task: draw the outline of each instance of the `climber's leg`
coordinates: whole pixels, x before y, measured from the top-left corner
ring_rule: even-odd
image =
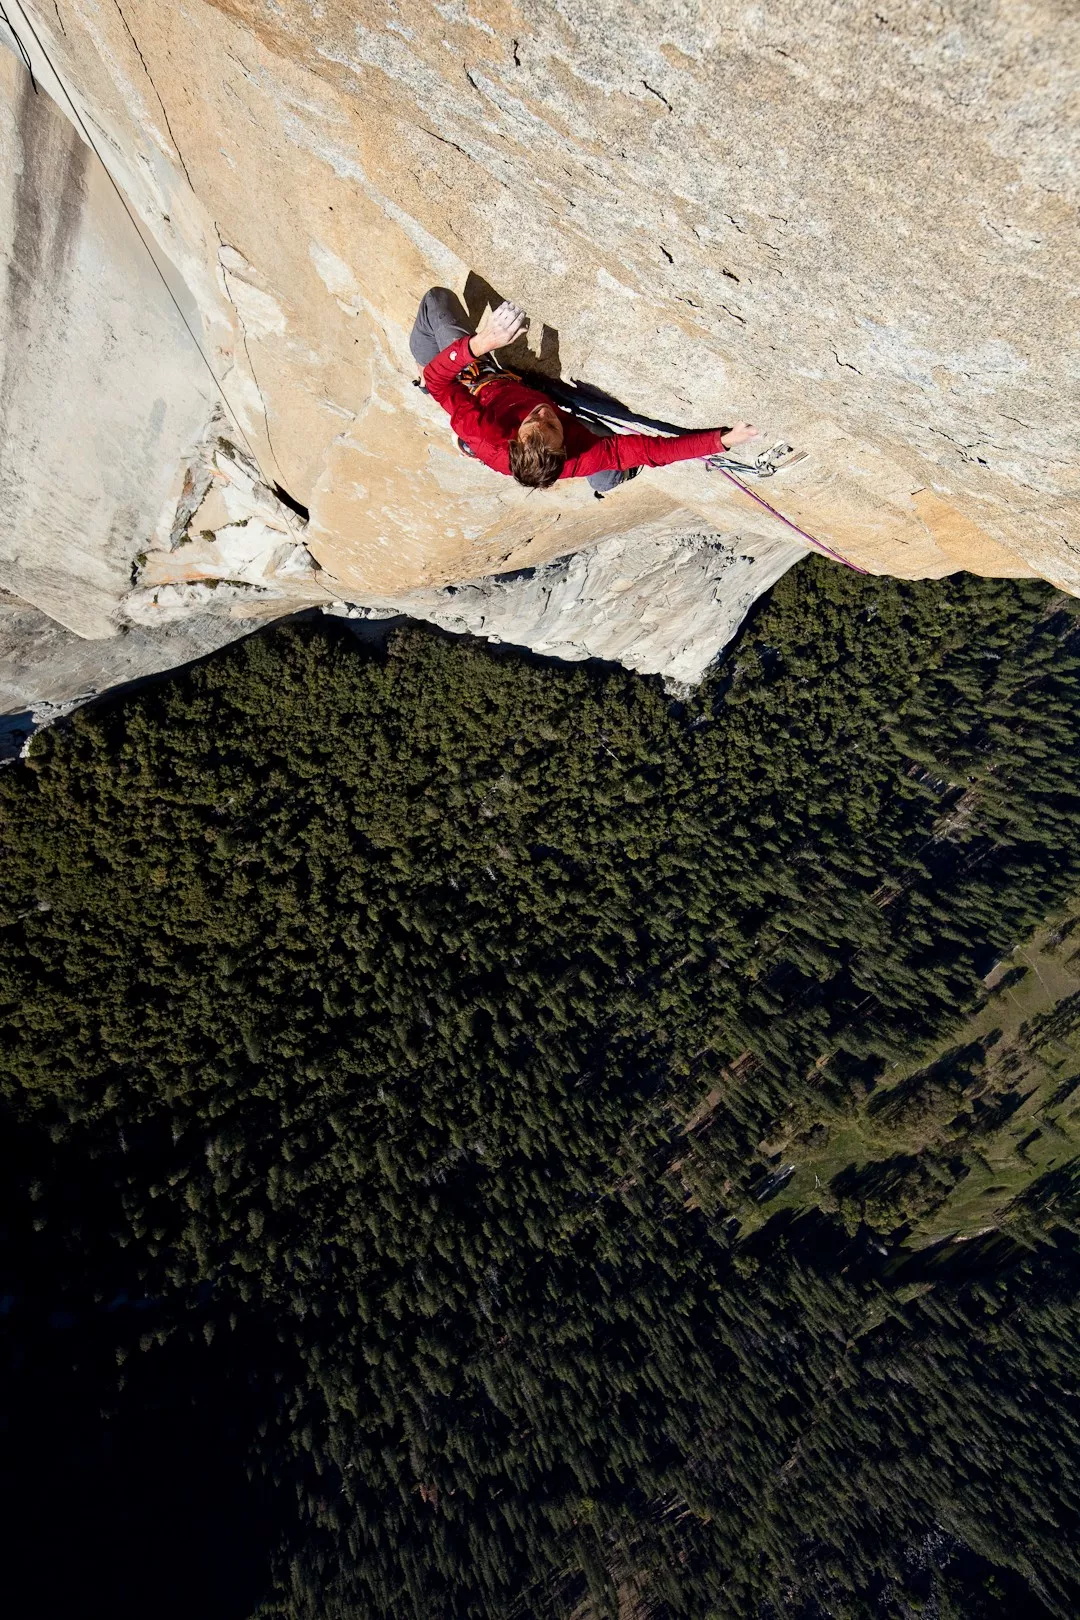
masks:
[[[447,288],[435,287],[427,292],[421,302],[409,340],[410,352],[421,368],[427,365],[454,340],[473,336],[473,329],[468,323],[468,315],[457,296]]]
[[[586,481],[596,494],[602,496],[638,473],[638,467],[629,470],[605,469],[589,476]],[[602,424],[589,422],[590,430],[596,437],[612,437],[612,430]]]
[[[607,493],[624,481],[627,475],[625,471],[618,469],[605,469],[589,476],[587,482],[594,491],[601,494]]]

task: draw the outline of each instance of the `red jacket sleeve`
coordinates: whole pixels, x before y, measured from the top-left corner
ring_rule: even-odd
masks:
[[[423,369],[424,382],[432,396],[448,411],[452,410],[457,394],[465,392],[456,382],[457,375],[464,369],[475,362],[476,357],[472,354],[467,336],[452,342]]]
[[[700,458],[722,453],[721,434],[727,429],[719,428],[685,433],[674,437],[663,438],[640,434],[616,434],[601,439],[580,455],[567,461],[562,477],[578,477],[609,469],[628,469],[640,466],[661,466],[688,459]]]

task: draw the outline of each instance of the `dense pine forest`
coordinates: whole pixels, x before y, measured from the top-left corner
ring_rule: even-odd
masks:
[[[1079,607],[1038,582],[866,580],[808,558],[763,601],[708,683],[689,701],[619,669],[560,666],[408,626],[371,649],[334,621],[303,621],[264,632],[136,695],[81,711],[0,772],[0,1333],[6,1583],[25,1592],[17,1616],[243,1620],[947,1620],[1068,1619],[1080,1611],[1080,1118],[1080,747]]]

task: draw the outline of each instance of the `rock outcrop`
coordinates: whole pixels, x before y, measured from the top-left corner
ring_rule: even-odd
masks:
[[[0,584],[84,636],[214,611],[236,620],[317,603],[404,604],[492,576],[528,574],[525,582],[458,592],[458,617],[488,632],[513,592],[515,637],[555,646],[547,566],[590,548],[656,569],[629,535],[722,535],[747,560],[733,602],[802,554],[793,532],[699,463],[648,473],[601,503],[581,484],[536,496],[458,456],[440,409],[414,389],[406,338],[419,295],[434,281],[461,291],[474,315],[496,294],[512,294],[533,311],[528,364],[603,387],[636,408],[691,427],[748,416],[807,454],[769,485],[769,498],[804,530],[864,569],[932,578],[957,570],[1043,577],[1080,592],[1074,124],[1080,21],[1053,0],[979,8],[967,0],[795,11],[777,4],[511,4],[504,0],[13,0],[7,10],[53,103],[33,99],[14,54],[3,60],[5,162],[20,178],[3,223],[9,287],[3,315],[5,436]],[[611,604],[592,595],[570,610],[573,647],[615,646],[633,664],[633,635],[598,633]],[[641,630],[639,668],[669,664],[685,629],[654,614]],[[91,142],[139,224],[139,237],[72,124]],[[560,564],[564,581],[606,578],[606,564]],[[716,578],[702,569],[702,601],[716,606]]]
[[[17,755],[32,732],[59,719],[103,693],[133,686],[158,673],[200,659],[236,639],[245,627],[233,619],[209,612],[189,611],[182,619],[148,629],[135,625],[121,627],[113,637],[89,639],[77,635],[40,610],[0,590],[0,762]]]
[[[754,600],[790,566],[790,549],[783,541],[752,556],[741,550],[737,538],[665,524],[644,527],[535,569],[360,606],[339,599],[323,603],[322,612],[352,620],[366,640],[376,641],[405,616],[454,632],[520,646],[542,655],[572,661],[598,658],[662,677],[671,691],[695,685],[734,634]],[[163,671],[208,655],[282,610],[280,597],[232,583],[197,582],[147,589],[133,598],[131,618],[112,639],[84,640],[25,603],[0,591],[0,761],[16,755],[33,732],[110,690],[133,686]]]
[[[524,647],[539,654],[573,662],[593,658],[619,663],[642,674],[659,674],[671,689],[695,685],[736,632],[751,605],[792,563],[792,548],[785,542],[759,543],[753,555],[744,550],[738,537],[704,529],[693,513],[684,512],[633,529],[535,569],[409,595],[381,606],[348,609],[342,603],[325,610],[363,619],[404,614],[448,630]]]

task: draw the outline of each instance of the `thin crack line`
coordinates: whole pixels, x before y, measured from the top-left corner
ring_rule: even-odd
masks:
[[[645,80],[642,78],[641,83],[648,93],[663,103],[669,113],[674,111],[672,105],[668,99]]]
[[[169,138],[177,155],[190,189],[194,192],[193,181],[182,152],[174,135],[166,108],[143,54],[120,5],[119,0],[112,0],[129,38],[159,103]]]
[[[472,161],[474,161],[469,153],[456,142],[447,138],[441,136],[423,126],[417,126],[423,133],[434,139],[439,143],[447,145]]]
[[[270,428],[268,407],[265,393],[259,381],[251,354],[246,324],[241,310],[230,290],[229,283],[230,271],[221,266],[227,294],[239,324],[241,339],[249,370],[259,396],[264,422],[264,429],[268,448],[277,470],[279,482],[282,488],[287,488],[281,463],[275,449]],[[220,231],[215,224],[216,233],[221,247],[225,246]]]

